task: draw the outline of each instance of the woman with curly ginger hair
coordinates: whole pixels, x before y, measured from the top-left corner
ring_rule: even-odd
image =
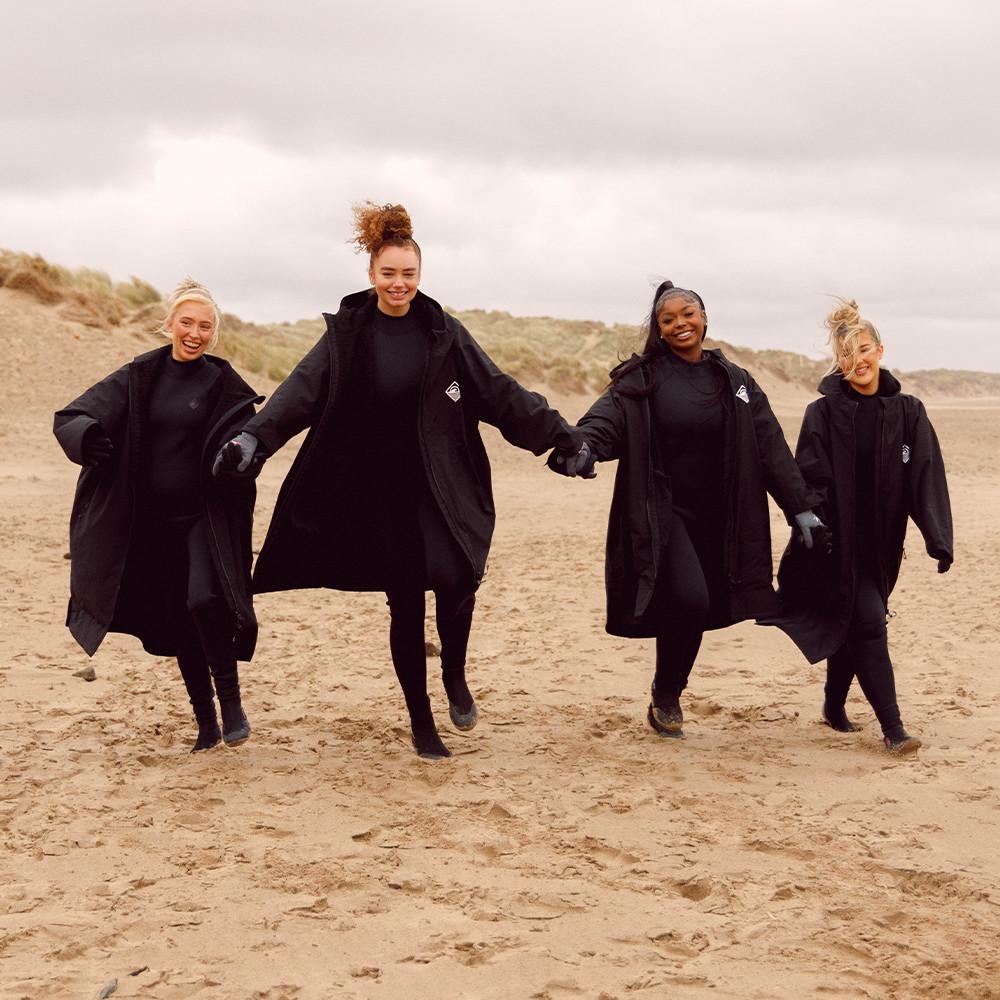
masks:
[[[256,490],[252,478],[213,478],[208,460],[254,412],[254,403],[262,401],[226,361],[207,354],[217,340],[221,313],[207,289],[188,278],[169,297],[163,331],[171,344],[139,356],[96,384],[55,414],[54,433],[69,458],[82,466],[71,518],[71,597],[66,625],[89,656],[94,654],[108,631],[133,634],[154,655],[176,657],[199,728],[192,752],[208,750],[223,741],[233,747],[245,741],[251,732],[241,702],[237,660],[250,660],[258,633],[250,595],[251,525]],[[217,695],[221,710],[221,731],[214,702]]]
[[[290,437],[307,427],[311,429],[282,487],[254,577],[256,593],[313,587],[386,592],[390,612],[389,649],[409,714],[414,748],[423,759],[439,759],[451,756],[437,732],[427,691],[424,631],[425,591],[434,590],[443,682],[454,727],[465,732],[476,724],[478,711],[465,677],[466,653],[476,593],[483,576],[494,524],[490,468],[478,427],[481,420],[498,427],[507,441],[538,454],[555,445],[575,468],[583,440],[544,399],[499,370],[463,326],[420,290],[421,254],[404,207],[366,203],[354,207],[357,248],[367,253],[370,288],[344,297],[336,314],[326,315],[327,331],[240,435],[220,452],[220,463],[239,472],[252,458],[274,454]]]
[[[828,659],[822,720],[839,733],[858,730],[846,714],[845,702],[855,676],[881,725],[885,747],[892,753],[909,753],[920,747],[922,741],[906,732],[901,720],[887,640],[887,603],[899,573],[908,516],[915,521],[940,574],[948,571],[953,560],[952,521],[944,465],[935,432],[919,399],[902,393],[899,381],[881,365],[884,349],[877,328],[861,316],[855,301],[842,300],[826,318],[833,362],[818,388],[823,395],[806,408],[795,456],[806,481],[821,495],[821,515],[834,531],[833,551],[806,552],[792,536],[779,568],[779,593],[786,608],[782,617],[767,623],[782,626],[811,662]]]

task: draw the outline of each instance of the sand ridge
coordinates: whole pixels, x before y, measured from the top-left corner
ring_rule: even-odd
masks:
[[[564,482],[490,432],[499,525],[470,644],[470,680],[483,720],[468,736],[450,731],[442,687],[432,673],[431,694],[452,761],[431,765],[414,757],[389,658],[384,597],[307,591],[258,598],[261,645],[242,677],[254,734],[244,748],[187,756],[193,729],[175,663],[146,656],[131,638],[111,636],[89,662],[62,626],[68,587],[67,522],[76,473],[51,436],[51,412],[153,341],[80,327],[15,293],[1,293],[3,422],[0,426],[0,507],[4,544],[0,645],[0,998],[92,997],[117,978],[116,998],[571,997],[1000,997],[996,941],[1000,902],[996,753],[1000,748],[1000,687],[995,666],[1000,530],[995,521],[997,401],[929,406],[948,464],[958,536],[956,568],[939,577],[912,527],[889,631],[904,719],[928,744],[914,759],[897,761],[880,752],[877,725],[856,691],[848,707],[865,731],[843,737],[818,724],[822,680],[778,631],[743,625],[708,636],[692,676],[685,741],[661,741],[644,725],[653,643],[612,638],[603,633],[603,542],[614,467],[602,466],[596,482]],[[288,447],[267,465],[261,479],[255,538],[259,545],[294,448]],[[781,385],[765,385],[790,436],[808,396]],[[569,418],[579,417],[586,398],[555,399]],[[91,684],[73,674],[91,662],[98,674]],[[774,512],[775,549],[786,531]]]

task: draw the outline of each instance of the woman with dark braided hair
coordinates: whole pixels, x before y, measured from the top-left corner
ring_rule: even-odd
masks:
[[[767,621],[786,631],[810,662],[828,660],[822,720],[838,732],[851,733],[859,729],[846,715],[845,701],[855,676],[880,724],[886,749],[893,754],[908,754],[921,747],[921,739],[906,732],[901,720],[886,628],[888,600],[899,574],[908,516],[916,523],[940,574],[947,572],[953,561],[952,520],[944,465],[936,435],[920,400],[902,393],[899,381],[880,365],[884,349],[877,328],[861,316],[856,301],[843,300],[826,318],[833,361],[818,388],[822,395],[806,408],[796,450],[796,460],[807,482],[820,494],[822,514],[837,534],[832,552],[805,552],[792,536],[779,568],[779,595],[785,607],[781,617]]]
[[[703,348],[708,316],[699,294],[664,281],[655,292],[644,349],[613,371],[609,387],[578,423],[596,461],[618,460],[606,549],[607,631],[616,636],[656,638],[656,667],[647,719],[660,736],[678,738],[684,734],[680,701],[705,631],[758,617],[777,607],[773,586],[767,493],[771,494],[811,547],[826,530],[811,509],[815,499],[799,472],[766,397],[748,372],[727,360],[720,350]],[[563,471],[558,456],[551,456],[550,468]]]
[[[253,459],[270,455],[307,426],[310,431],[282,488],[254,575],[256,593],[312,587],[386,592],[390,613],[389,647],[409,714],[414,748],[423,759],[439,759],[451,756],[437,732],[427,691],[424,631],[425,591],[434,590],[443,682],[452,723],[458,730],[471,730],[479,714],[466,680],[466,652],[477,589],[483,576],[495,519],[488,459],[478,429],[480,420],[495,425],[509,442],[538,454],[556,446],[573,472],[581,459],[582,436],[540,397],[500,371],[461,324],[419,290],[421,253],[404,207],[366,203],[355,207],[355,242],[368,256],[370,289],[346,296],[335,315],[326,315],[327,332],[276,391],[264,408],[219,454],[219,467],[241,471]]]

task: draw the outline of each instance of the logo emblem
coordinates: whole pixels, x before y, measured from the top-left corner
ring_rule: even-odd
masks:
[[[750,399],[748,391],[745,385],[741,385],[737,391],[736,396],[749,405]]]
[[[905,444],[902,447],[902,460],[903,464],[907,464],[910,459],[911,451],[909,445]]]
[[[446,388],[445,393],[453,402],[457,403],[461,397],[461,393],[459,385],[456,380],[454,381]]]

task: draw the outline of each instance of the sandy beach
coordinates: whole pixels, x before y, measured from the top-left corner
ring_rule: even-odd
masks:
[[[451,760],[432,764],[416,758],[388,652],[384,596],[307,590],[258,598],[261,641],[241,676],[253,734],[246,746],[188,755],[195,730],[175,661],[148,657],[133,638],[111,634],[93,661],[76,646],[63,624],[69,584],[68,521],[76,474],[51,435],[51,412],[154,342],[135,334],[87,329],[17,292],[0,289],[0,527],[3,539],[0,670],[0,999],[94,998],[117,979],[116,997],[299,1000],[326,998],[794,998],[1000,998],[1000,774],[1000,682],[996,648],[1000,603],[1000,527],[995,516],[1000,399],[925,399],[947,462],[956,527],[956,566],[940,577],[912,524],[889,630],[903,719],[926,743],[911,759],[892,759],[882,750],[878,725],[856,687],[847,707],[864,732],[843,736],[821,725],[822,666],[810,667],[780,631],[744,624],[706,637],[685,701],[687,739],[661,740],[644,721],[653,661],[652,642],[614,639],[603,632],[603,546],[614,468],[601,465],[596,482],[564,481],[487,429],[499,522],[470,643],[469,677],[482,717],[472,734],[453,732],[433,660],[430,691]],[[294,447],[267,463],[259,483],[255,544],[260,545]],[[793,386],[764,384],[792,439],[809,396]],[[549,396],[571,421],[591,399]],[[780,553],[788,530],[773,508],[773,545]],[[96,680],[75,676],[92,665]]]

